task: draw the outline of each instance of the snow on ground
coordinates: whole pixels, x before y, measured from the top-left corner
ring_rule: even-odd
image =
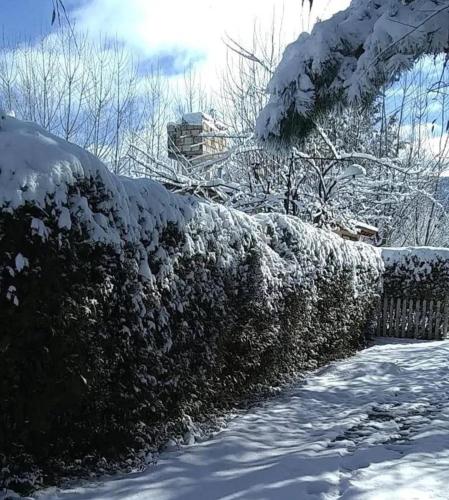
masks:
[[[378,344],[347,360],[335,363],[311,375],[282,394],[235,418],[227,428],[208,441],[174,452],[164,453],[157,465],[144,472],[108,479],[63,491],[50,490],[37,496],[41,500],[200,500],[264,500],[319,499],[396,500],[449,499],[449,341],[429,343],[386,339],[379,339]]]

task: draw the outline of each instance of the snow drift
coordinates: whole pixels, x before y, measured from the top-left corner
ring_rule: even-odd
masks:
[[[253,217],[193,198],[172,195],[157,183],[114,176],[93,155],[50,134],[38,126],[0,114],[0,426],[0,458],[4,483],[16,489],[25,470],[38,482],[67,473],[79,474],[85,466],[104,469],[112,460],[124,461],[137,450],[156,449],[170,436],[183,436],[193,419],[200,421],[219,410],[226,409],[289,375],[352,353],[362,343],[364,330],[376,304],[382,263],[377,251],[367,245],[351,243],[282,215],[261,215]]]
[[[345,10],[337,13],[328,20],[316,24],[311,33],[302,33],[296,41],[288,46],[268,88],[270,100],[259,116],[256,129],[257,135],[263,140],[281,142],[303,137],[312,129],[317,115],[328,112],[337,104],[346,105],[370,102],[377,94],[382,85],[389,83],[400,73],[411,68],[414,62],[424,55],[443,53],[448,50],[449,30],[449,3],[445,0],[352,0],[351,5]]]

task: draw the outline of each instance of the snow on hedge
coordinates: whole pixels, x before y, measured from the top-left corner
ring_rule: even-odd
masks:
[[[278,272],[284,264],[277,254],[273,254],[260,226],[265,225],[273,216],[252,218],[240,212],[230,210],[220,206],[201,203],[193,198],[172,195],[161,185],[146,179],[131,179],[114,175],[94,156],[85,150],[51,134],[37,124],[21,121],[2,112],[0,118],[0,206],[4,212],[12,213],[16,209],[28,203],[42,208],[52,204],[52,215],[57,218],[59,228],[69,230],[74,224],[86,230],[92,242],[114,245],[118,251],[129,244],[136,245],[140,253],[140,270],[143,277],[152,278],[148,265],[148,252],[152,252],[158,245],[160,232],[171,224],[182,231],[195,214],[199,222],[195,232],[204,231],[207,240],[207,231],[220,228],[222,243],[232,245],[243,238],[257,238],[271,266]],[[337,246],[340,262],[350,261],[357,265],[361,265],[360,251],[353,245],[342,244],[338,238],[316,230],[286,217],[276,216],[280,227],[291,228],[295,225],[303,230],[304,246],[310,246],[309,250],[319,263],[327,255],[329,246]],[[106,198],[97,206],[100,210],[94,211],[90,205],[89,200],[79,189],[70,193],[68,189],[83,180],[98,183]],[[183,249],[185,257],[206,251],[205,241],[194,242],[189,236]],[[48,230],[42,220],[33,217],[32,226],[42,237],[48,237]],[[367,265],[375,265],[373,253]]]
[[[394,296],[401,296],[422,297],[428,299],[433,298],[444,301],[449,294],[449,248],[421,247],[407,247],[403,248],[382,248],[381,253],[385,265],[384,282],[384,288],[387,295]]]
[[[60,229],[71,229],[73,218],[85,226],[92,241],[122,246],[128,243],[135,244],[143,240],[154,240],[157,236],[157,227],[164,227],[169,223],[180,225],[188,215],[190,204],[181,198],[172,196],[159,184],[146,181],[130,180],[115,176],[94,156],[85,150],[51,134],[38,125],[18,120],[0,112],[0,151],[1,159],[0,182],[0,206],[10,211],[29,203],[42,208],[52,202]],[[87,198],[80,193],[69,193],[69,187],[74,185],[82,179],[98,182],[107,197],[100,207],[102,211],[96,212],[92,211]]]
[[[302,33],[296,41],[288,46],[268,88],[271,98],[259,117],[257,123],[257,135],[264,140],[274,139],[279,141],[306,134],[313,125],[313,120],[317,113],[328,111],[338,103],[345,105],[369,101],[376,95],[381,85],[391,82],[400,72],[410,69],[416,60],[426,54],[438,54],[448,49],[449,31],[449,5],[447,0],[352,0],[351,5],[345,10],[337,13],[328,20],[316,24],[311,33]]]
[[[449,263],[449,248],[443,247],[400,247],[396,248],[382,248],[382,256],[384,261],[389,264],[392,263],[403,263],[411,267],[415,267],[412,261],[416,259],[424,263],[430,263],[436,261],[445,261]]]
[[[254,217],[191,197],[176,196],[154,181],[113,176],[93,155],[48,133],[41,128],[2,114],[0,124],[0,347],[0,453],[10,465],[0,472],[0,480],[12,487],[27,467],[36,476],[36,463],[53,474],[83,472],[76,463],[104,469],[111,460],[138,457],[132,450],[159,447],[168,437],[187,433],[191,421],[227,408],[294,373],[352,353],[361,345],[366,327],[377,301],[382,264],[378,252],[366,244],[348,242],[283,215],[265,214]]]

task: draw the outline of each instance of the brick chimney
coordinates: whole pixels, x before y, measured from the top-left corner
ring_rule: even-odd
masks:
[[[227,148],[227,142],[225,137],[226,127],[221,123],[212,117],[203,112],[184,114],[180,123],[169,123],[167,127],[168,139],[168,154],[169,158],[181,161],[186,160],[197,163],[205,159],[209,156],[224,152]]]

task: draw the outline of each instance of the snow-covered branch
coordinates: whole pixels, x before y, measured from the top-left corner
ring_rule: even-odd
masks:
[[[295,137],[305,137],[314,127],[314,122],[319,114],[328,112],[339,103],[345,105],[371,102],[383,84],[389,83],[400,73],[411,68],[414,62],[425,54],[436,54],[448,51],[449,29],[449,3],[445,0],[421,0],[380,2],[373,0],[353,0],[349,8],[332,16],[329,20],[316,24],[311,33],[302,33],[297,41],[289,45],[269,85],[270,101],[259,116],[256,129],[259,139],[284,143],[289,142]]]

